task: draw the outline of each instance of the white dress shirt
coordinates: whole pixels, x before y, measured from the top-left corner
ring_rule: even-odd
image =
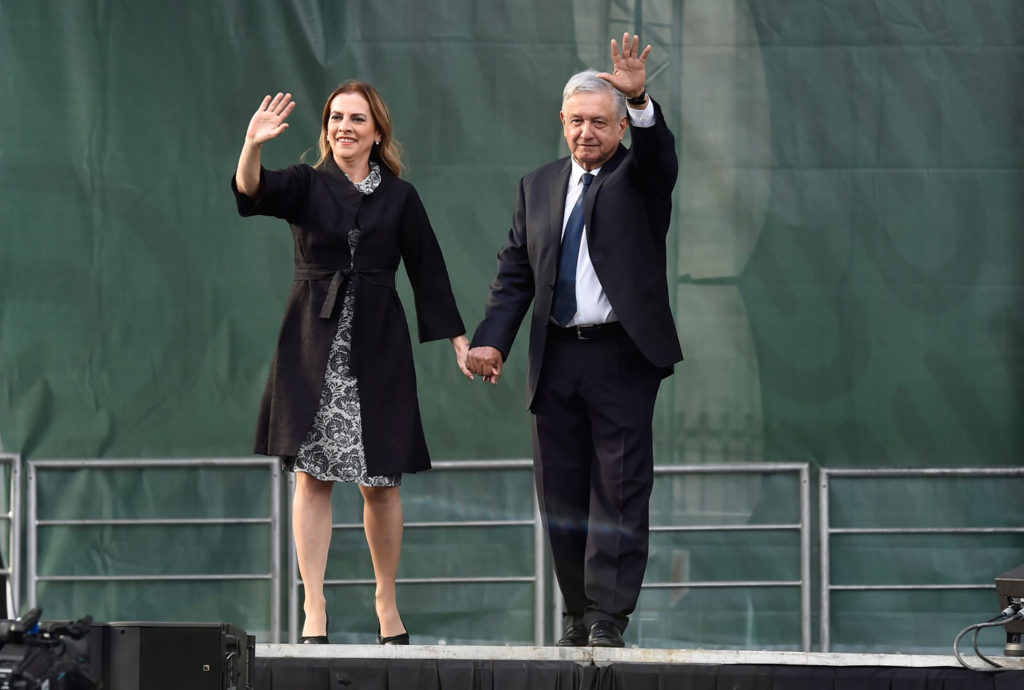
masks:
[[[567,325],[581,325],[602,324],[618,320],[606,295],[590,259],[586,226],[584,228],[577,262],[576,281],[575,285],[577,312]],[[562,225],[563,234],[570,214],[583,189],[582,176],[586,171],[572,158]],[[653,125],[655,121],[654,109],[649,99],[644,109],[636,109],[627,105],[632,127],[648,127]],[[600,167],[588,171],[596,177],[600,171]]]

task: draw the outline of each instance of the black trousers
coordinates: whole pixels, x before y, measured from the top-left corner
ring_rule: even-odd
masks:
[[[565,601],[565,614],[573,622],[589,626],[598,620],[612,621],[623,631],[638,599],[648,557],[649,502],[653,484],[653,410],[661,380],[670,371],[651,365],[622,330],[597,340],[578,340],[568,335],[572,330],[551,327],[532,413],[536,488],[543,522],[550,541],[556,577]]]

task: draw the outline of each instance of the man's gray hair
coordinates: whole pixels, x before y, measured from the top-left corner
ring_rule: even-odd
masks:
[[[597,76],[598,72],[592,68],[573,75],[567,82],[563,90],[562,109],[564,111],[566,101],[575,94],[582,92],[609,92],[613,94],[617,118],[625,117],[627,113],[625,95],[604,79]]]

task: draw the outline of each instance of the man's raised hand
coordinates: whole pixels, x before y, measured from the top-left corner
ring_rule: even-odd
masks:
[[[623,35],[621,51],[616,40],[611,38],[611,54],[614,68],[612,73],[597,73],[598,77],[603,78],[628,97],[639,97],[645,91],[646,73],[646,61],[652,48],[648,44],[641,53],[639,49],[639,35],[634,35],[631,40],[628,32]]]

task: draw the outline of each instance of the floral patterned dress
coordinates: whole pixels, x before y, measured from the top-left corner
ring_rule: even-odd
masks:
[[[355,482],[363,486],[378,487],[395,487],[401,484],[401,474],[368,476],[362,437],[361,415],[358,382],[350,370],[352,334],[352,320],[355,304],[354,286],[351,282],[347,285],[337,329],[331,347],[318,409],[307,433],[297,451],[294,469],[325,481]],[[364,195],[372,194],[381,181],[379,164],[370,161],[371,174],[354,186]],[[354,226],[347,235],[353,261],[360,236],[360,229]]]

